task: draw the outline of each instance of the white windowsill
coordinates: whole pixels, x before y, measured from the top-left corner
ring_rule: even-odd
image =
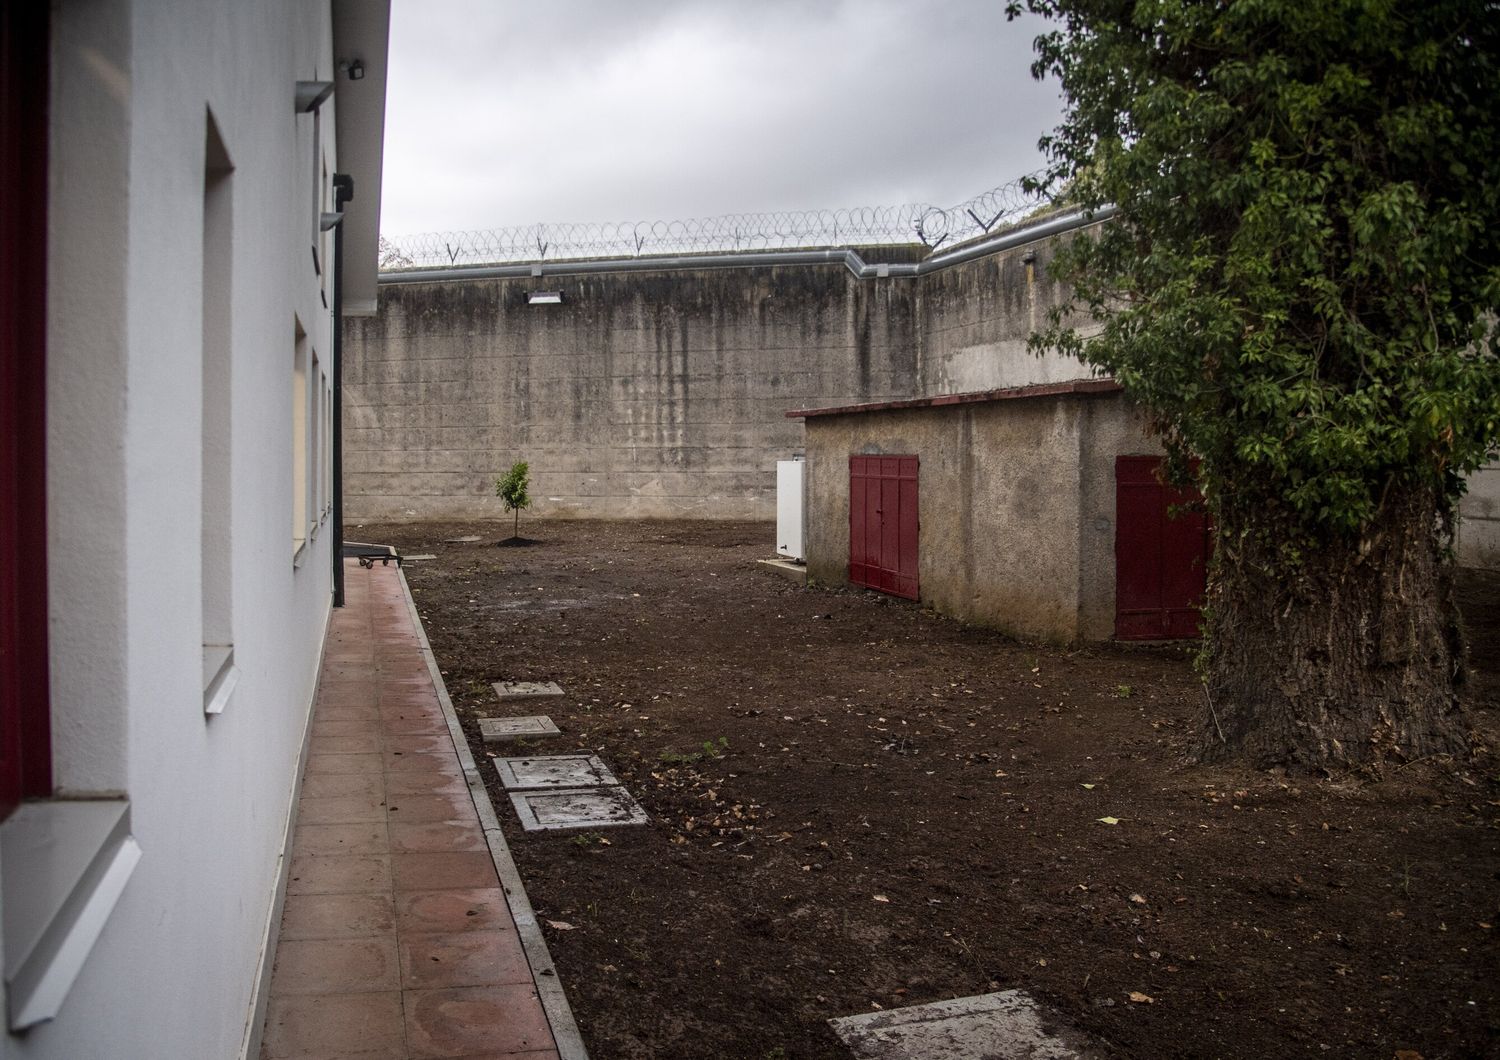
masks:
[[[130,832],[129,802],[122,800],[52,800],[24,803],[0,827],[0,889],[3,893],[3,918],[9,1030],[18,1031],[55,1017],[104,927],[142,853]]]
[[[239,672],[235,664],[233,645],[203,645],[204,713],[210,715],[222,713],[226,706],[239,679]]]
[[[294,543],[295,549],[293,559],[293,570],[297,569],[301,567],[306,557],[308,549],[306,541],[301,539],[294,539]]]

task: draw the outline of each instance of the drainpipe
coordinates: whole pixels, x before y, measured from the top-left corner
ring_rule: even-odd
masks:
[[[332,524],[331,545],[333,569],[333,607],[343,607],[345,602],[343,551],[342,455],[342,311],[343,233],[342,223],[335,227],[333,271],[332,330],[332,371],[333,389],[331,470],[332,474]],[[352,176],[336,173],[333,177],[334,211],[341,213],[345,204],[354,198],[354,186]]]

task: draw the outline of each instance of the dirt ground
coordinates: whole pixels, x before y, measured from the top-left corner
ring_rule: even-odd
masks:
[[[650,826],[581,835],[524,835],[493,777],[491,791],[528,890],[551,946],[590,1050],[597,1059],[844,1057],[827,1018],[1019,986],[1126,1057],[1500,1056],[1500,757],[1483,749],[1469,761],[1419,761],[1384,777],[1309,778],[1188,765],[1184,758],[1201,704],[1186,655],[1175,650],[1029,646],[872,592],[801,588],[756,565],[774,541],[767,524],[527,522],[531,547],[495,548],[508,524],[365,526],[349,535],[439,557],[405,569],[478,760],[477,716],[503,716],[492,680],[557,680],[569,695],[544,707],[566,734],[529,750],[557,754],[587,748],[605,759],[650,813]],[[1470,579],[1464,600],[1477,672],[1469,692],[1481,745],[1500,748],[1500,576]],[[443,544],[474,533],[480,544]]]

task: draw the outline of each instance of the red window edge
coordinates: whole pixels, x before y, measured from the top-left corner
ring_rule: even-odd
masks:
[[[48,674],[46,556],[46,372],[47,166],[50,33],[48,4],[0,4],[0,817],[7,816],[22,799],[52,794]]]

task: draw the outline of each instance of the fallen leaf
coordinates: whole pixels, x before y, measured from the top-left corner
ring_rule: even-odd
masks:
[[[545,923],[553,929],[561,931],[574,930],[574,926],[569,923],[562,921],[546,920]]]
[[[1134,1003],[1154,1004],[1154,998],[1146,994],[1136,991],[1131,991],[1128,995],[1128,999]]]
[[[889,903],[889,897],[882,895],[874,895],[873,898],[874,901],[884,903]]]
[[[1143,906],[1147,904],[1147,899],[1142,895],[1138,893],[1134,893],[1129,896],[1129,900],[1131,903]]]
[[[1091,783],[1085,783],[1081,785],[1085,790],[1093,790],[1096,785]]]
[[[1112,816],[1108,816],[1097,819],[1098,822],[1113,826],[1119,824],[1119,819]]]

